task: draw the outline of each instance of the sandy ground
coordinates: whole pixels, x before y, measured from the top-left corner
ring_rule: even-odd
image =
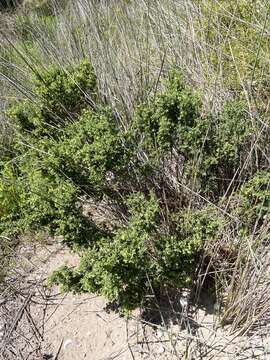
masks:
[[[168,336],[165,335],[159,326],[150,326],[140,321],[139,311],[133,313],[132,319],[127,319],[115,312],[106,310],[106,302],[104,298],[91,294],[86,295],[66,294],[60,294],[58,287],[53,287],[50,291],[50,304],[46,310],[43,346],[43,353],[49,358],[54,358],[57,354],[57,359],[71,360],[92,359],[90,360],[115,359],[123,360],[144,359],[175,359],[179,357],[173,354],[173,347]],[[64,263],[75,266],[78,261],[77,257],[67,249],[53,246],[37,251],[37,255],[32,260],[35,270],[31,276],[35,277],[47,275]],[[37,317],[41,310],[38,306],[34,310],[34,316]]]
[[[77,295],[71,293],[67,294],[61,294],[56,286],[50,289],[46,287],[46,276],[65,262],[75,266],[78,262],[78,258],[67,249],[62,247],[59,242],[43,247],[24,249],[23,254],[28,270],[28,277],[27,281],[34,284],[38,281],[44,291],[46,302],[39,300],[40,287],[30,286],[33,296],[33,300],[27,308],[27,323],[21,318],[14,328],[17,332],[23,332],[27,325],[32,324],[33,334],[28,339],[35,337],[39,346],[39,351],[27,358],[31,360],[79,360],[83,359],[92,360],[132,360],[147,359],[151,360],[198,359],[222,359],[226,360],[241,359],[258,359],[265,360],[270,359],[270,350],[269,329],[265,326],[255,334],[248,336],[238,336],[230,333],[230,328],[225,329],[219,328],[218,321],[210,307],[198,310],[195,314],[187,314],[184,310],[180,313],[174,310],[171,304],[171,313],[169,317],[167,313],[168,308],[161,310],[163,321],[152,321],[140,316],[140,311],[135,311],[130,319],[126,319],[115,312],[106,312],[106,302],[104,298],[93,294]],[[3,359],[14,359],[3,355]],[[20,335],[22,340],[26,333]],[[30,321],[28,313],[32,315]]]

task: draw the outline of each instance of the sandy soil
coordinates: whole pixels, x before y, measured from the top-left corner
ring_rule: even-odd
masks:
[[[43,282],[47,300],[45,304],[36,300],[31,303],[29,309],[40,337],[40,357],[33,356],[28,359],[79,360],[83,359],[92,360],[110,360],[115,359],[124,360],[155,359],[159,360],[190,359],[258,359],[265,360],[270,359],[270,349],[269,332],[265,325],[261,331],[252,336],[237,336],[237,334],[230,334],[230,328],[224,329],[219,327],[217,318],[209,305],[192,315],[185,313],[184,307],[182,313],[177,313],[172,307],[173,316],[167,316],[166,309],[161,311],[164,321],[154,323],[141,317],[139,310],[134,313],[131,319],[127,319],[112,311],[106,311],[106,302],[104,298],[90,294],[85,295],[61,294],[56,286],[51,289],[46,288],[44,280],[50,272],[60,266],[65,262],[75,266],[78,262],[78,258],[67,249],[62,247],[59,242],[42,247],[36,248],[33,256],[33,248],[25,249],[23,255],[30,270],[27,281],[38,281]],[[185,302],[184,296],[180,301]]]
[[[132,319],[128,319],[114,312],[106,311],[106,302],[104,298],[91,294],[86,295],[66,294],[60,294],[58,287],[53,287],[50,292],[50,304],[46,310],[44,330],[43,353],[49,358],[53,358],[57,355],[57,359],[71,360],[92,359],[90,360],[113,359],[125,360],[142,359],[178,359],[173,353],[173,347],[168,338],[158,327],[145,324],[140,321],[139,311],[134,312]],[[31,277],[45,276],[65,262],[72,266],[76,265],[78,261],[76,255],[70,253],[68,249],[53,246],[38,251],[32,262],[36,270],[32,273]],[[36,319],[40,313],[41,309],[37,306],[33,313]]]

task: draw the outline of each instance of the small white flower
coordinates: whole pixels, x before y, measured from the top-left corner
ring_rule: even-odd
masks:
[[[107,181],[111,181],[115,180],[115,174],[111,171],[107,171],[106,175],[106,179]]]

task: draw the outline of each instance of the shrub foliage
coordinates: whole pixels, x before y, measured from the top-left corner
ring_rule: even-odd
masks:
[[[183,171],[179,183],[189,186],[202,197],[216,201],[228,193],[226,180],[230,182],[236,169],[240,167],[246,157],[245,149],[251,138],[251,132],[245,103],[236,99],[226,102],[219,114],[203,114],[199,96],[186,86],[180,74],[176,71],[170,77],[165,90],[138,106],[128,129],[123,129],[114,113],[105,104],[99,93],[93,68],[87,60],[75,66],[64,68],[51,67],[38,73],[34,81],[34,101],[23,101],[13,105],[8,112],[16,127],[13,151],[1,161],[0,202],[1,234],[11,238],[18,238],[26,232],[47,232],[52,236],[62,236],[64,241],[81,255],[80,265],[74,269],[64,266],[52,274],[51,281],[60,284],[64,290],[98,292],[128,311],[142,303],[150,292],[158,292],[167,286],[177,288],[191,284],[195,278],[197,264],[206,242],[215,242],[221,237],[225,219],[216,206],[210,207],[207,202],[196,201],[190,206],[187,201],[181,201],[181,196],[188,196],[176,188],[173,192],[162,179],[153,180],[162,160],[174,153],[181,155]],[[231,186],[230,190],[239,193],[243,200],[243,208],[251,220],[254,213],[264,216],[269,212],[269,172],[258,174],[239,190]],[[106,205],[117,219],[112,226],[98,221],[92,211],[86,212],[87,204],[94,202],[95,208]],[[145,161],[151,165],[145,168]]]

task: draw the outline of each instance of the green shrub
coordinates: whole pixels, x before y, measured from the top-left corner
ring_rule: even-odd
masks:
[[[59,117],[68,115],[70,113],[75,113],[90,103],[90,96],[95,94],[96,90],[96,77],[93,71],[93,68],[89,61],[82,61],[79,65],[64,69],[57,66],[52,66],[45,71],[39,73],[34,86],[34,91],[40,101],[40,105],[43,110],[48,109]]]
[[[208,128],[205,124],[202,132],[201,127],[200,123],[196,134],[202,134],[204,137],[204,143],[200,155],[200,159],[197,166],[197,176],[202,178],[201,186],[209,193],[220,196],[225,192],[237,169],[243,165],[246,157],[246,150],[251,138],[252,132],[251,122],[248,115],[247,106],[243,101],[237,100],[232,100],[225,103],[221,112],[214,117],[209,118]],[[192,148],[192,142],[189,147]]]
[[[81,258],[80,265],[75,270],[64,266],[53,274],[51,281],[61,285],[64,290],[96,292],[103,295],[111,302],[117,302],[124,310],[130,310],[142,303],[153,290],[157,294],[165,287],[183,287],[193,283],[197,264],[205,243],[218,241],[225,222],[215,209],[195,203],[186,208],[178,200],[179,193],[172,193],[165,206],[166,185],[162,180],[149,189],[152,173],[145,171],[145,164],[140,158],[142,150],[149,159],[150,168],[155,171],[162,161],[173,149],[184,157],[184,175],[180,181],[193,182],[194,170],[198,179],[197,190],[206,196],[212,193],[217,197],[224,195],[218,177],[231,176],[241,162],[250,133],[245,104],[240,101],[228,102],[219,114],[202,116],[200,101],[184,83],[180,75],[175,72],[164,91],[139,108],[130,127],[124,131],[120,126],[114,113],[103,104],[96,87],[96,78],[90,63],[85,61],[78,65],[65,69],[53,67],[38,73],[34,88],[36,100],[17,103],[10,109],[9,114],[16,124],[12,156],[0,166],[0,205],[1,233],[8,236],[17,237],[26,232],[36,233],[45,231],[52,236],[61,236],[70,247],[79,251]],[[92,215],[86,216],[84,205],[92,201],[103,206],[107,201],[118,216],[113,226],[100,225]]]
[[[199,115],[200,105],[200,101],[194,94],[185,84],[180,74],[174,71],[169,81],[165,92],[157,95],[156,97],[149,100],[149,104],[139,107],[135,118],[134,125],[137,131],[138,137],[142,137],[142,147],[149,152],[161,154],[172,149],[174,145],[182,141],[179,138],[179,134],[187,128],[193,127]]]
[[[156,275],[159,279],[159,287],[164,284],[170,287],[177,288],[185,287],[191,285],[195,278],[196,272],[196,267],[203,248],[206,243],[217,241],[221,235],[224,221],[213,208],[207,207],[205,209],[197,210],[184,209],[173,215],[173,230],[169,236],[161,236],[160,240],[155,243],[159,260],[156,265]]]
[[[96,90],[96,78],[93,71],[92,65],[87,61],[83,61],[79,65],[65,69],[54,66],[47,68],[46,71],[38,71],[34,80],[34,92],[37,97],[37,101],[35,103],[28,101],[18,103],[17,106],[13,106],[8,115],[24,130],[28,130],[35,131],[37,135],[42,136],[46,133],[54,134],[73,118],[77,116],[83,109],[91,104],[95,98]]]
[[[195,181],[195,189],[218,197],[226,189],[236,170],[243,162],[245,149],[251,135],[251,127],[245,102],[238,99],[227,101],[220,113],[214,115],[210,114],[202,116],[200,102],[191,90],[186,87],[179,73],[174,73],[165,91],[149,101],[149,105],[142,105],[136,114],[133,126],[135,130],[141,149],[145,151],[155,166],[164,155],[174,149],[184,157],[184,179],[189,183]]]
[[[163,229],[160,218],[160,207],[156,198],[152,193],[147,201],[142,194],[135,194],[128,199],[129,219],[126,227],[118,230],[110,239],[103,240],[84,253],[80,265],[76,270],[72,270],[66,266],[61,268],[52,275],[51,281],[62,285],[64,290],[68,290],[88,292],[97,292],[113,302],[117,302],[124,310],[130,310],[141,304],[152,289],[157,292],[166,286],[179,287],[190,285],[196,266],[196,260],[203,246],[205,241],[214,240],[218,238],[222,223],[213,212],[184,210],[173,219],[172,229],[175,230],[171,233]]]
[[[50,68],[44,78],[39,77],[36,81],[35,92],[39,97],[36,103],[24,102],[18,103],[10,109],[9,114],[18,126],[14,141],[14,151],[16,156],[13,161],[16,174],[9,171],[9,176],[7,180],[6,170],[2,171],[1,178],[5,186],[1,188],[3,213],[14,223],[2,222],[5,232],[10,234],[18,231],[22,233],[28,231],[49,231],[51,235],[61,235],[70,246],[86,245],[104,232],[100,230],[88,219],[82,215],[82,208],[77,198],[86,192],[93,193],[104,184],[107,170],[119,162],[123,153],[122,146],[114,124],[114,120],[107,110],[94,112],[88,104],[86,97],[86,91],[94,91],[95,79],[91,65],[85,61],[68,72],[63,69]],[[52,127],[50,123],[52,110],[54,118],[57,113],[67,128]],[[77,119],[74,123],[62,109],[64,102],[65,110],[74,113],[78,113]],[[11,186],[16,188],[16,208],[8,209],[14,202],[12,197]],[[90,108],[80,116],[82,109],[88,106]]]
[[[91,110],[85,110],[78,120],[78,121],[67,126],[64,134],[56,147],[51,149],[51,163],[56,172],[60,171],[70,178],[84,190],[92,194],[99,194],[106,193],[110,185],[106,180],[106,176],[109,171],[113,172],[115,177],[116,182],[120,182],[127,170],[126,169],[129,157],[131,156],[125,134],[117,129],[113,114],[107,108],[102,108],[95,112]]]
[[[17,236],[29,232],[42,232],[47,231],[52,236],[58,235],[64,237],[64,241],[71,247],[83,246],[87,246],[91,241],[95,241],[100,235],[105,236],[104,232],[98,229],[91,221],[82,214],[82,208],[77,204],[78,200],[78,189],[72,182],[45,173],[36,167],[34,163],[25,167],[23,166],[19,169],[13,169],[10,167],[6,167],[2,170],[0,186],[0,204],[1,234],[8,236]]]
[[[270,214],[270,171],[259,171],[247,182],[241,187],[240,192],[240,208],[239,206],[240,213],[243,219],[244,223],[254,225],[256,221],[260,223],[264,220],[268,219]]]
[[[154,265],[148,253],[150,251],[151,233],[154,232],[156,225],[156,219],[159,210],[157,201],[152,194],[149,201],[145,200],[141,193],[133,196],[129,200],[130,219],[126,228],[120,229],[109,239],[104,239],[90,249],[83,255],[79,268],[73,272],[66,267],[54,273],[51,280],[63,285],[65,289],[80,291],[93,291],[101,294],[111,301],[118,301],[123,308],[128,309],[132,308],[138,305],[149,287],[148,278],[152,280],[153,278]],[[78,290],[78,284],[80,284],[80,288]]]

